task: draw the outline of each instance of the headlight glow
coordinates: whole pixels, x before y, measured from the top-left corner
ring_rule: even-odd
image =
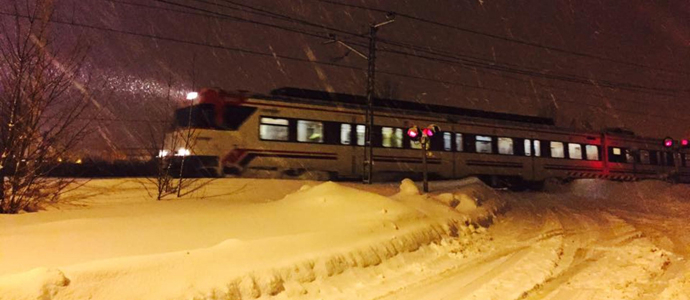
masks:
[[[198,98],[198,93],[196,92],[189,92],[186,97],[187,100],[194,100]]]
[[[191,151],[189,149],[181,148],[175,153],[175,156],[187,156],[191,154]]]

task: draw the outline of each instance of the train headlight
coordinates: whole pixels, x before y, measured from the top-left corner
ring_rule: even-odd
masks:
[[[166,157],[171,153],[167,150],[159,150],[158,157],[161,158]]]
[[[175,154],[175,156],[187,156],[191,154],[191,151],[188,149],[184,148],[179,148]]]
[[[186,97],[187,100],[193,100],[197,99],[199,95],[198,92],[189,92]]]

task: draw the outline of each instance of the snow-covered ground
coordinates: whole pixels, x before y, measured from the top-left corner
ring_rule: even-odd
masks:
[[[199,180],[188,186],[180,199],[169,195],[164,201],[153,201],[151,183],[135,179],[87,181],[82,188],[63,194],[64,203],[37,213],[0,216],[0,300],[39,299],[505,299],[690,299],[690,264],[685,263],[690,250],[690,232],[685,217],[690,214],[690,187],[656,182],[621,183],[581,179],[567,185],[549,185],[544,192],[513,193],[493,191],[474,179],[432,183],[430,195],[421,194],[413,183],[367,185],[344,183],[254,179]]]

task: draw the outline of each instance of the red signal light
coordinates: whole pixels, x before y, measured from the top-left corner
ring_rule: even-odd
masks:
[[[682,140],[681,141],[681,146],[687,147],[689,144],[689,143],[688,139],[684,139]]]
[[[667,138],[664,139],[664,146],[668,148],[672,147],[674,143],[673,144],[673,139],[667,137]]]
[[[411,140],[416,141],[420,139],[420,135],[419,128],[416,126],[412,126],[414,127],[409,128],[407,132],[407,134],[410,138]]]
[[[431,129],[427,128],[425,128],[424,127],[423,132],[426,136],[431,137],[435,134],[434,133]]]

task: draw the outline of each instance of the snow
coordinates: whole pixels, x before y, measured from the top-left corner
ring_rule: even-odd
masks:
[[[139,179],[96,180],[78,183],[84,186],[62,196],[68,202],[37,213],[0,216],[0,299],[459,299],[687,299],[690,289],[690,266],[687,262],[690,237],[684,217],[690,212],[689,187],[654,181],[624,183],[582,179],[568,184],[549,183],[545,192],[496,192],[473,178],[464,180],[431,182],[429,194],[420,193],[419,184],[406,179],[398,184],[369,184],[259,179],[227,179],[188,181],[182,197],[167,196],[163,201],[153,201],[151,182]]]
[[[255,297],[293,291],[291,286],[339,274],[349,269],[370,267],[401,253],[413,251],[457,233],[458,220],[467,221],[471,219],[419,192],[413,182],[406,180],[400,185],[400,192],[388,197],[335,183],[307,183],[298,188],[295,182],[270,180],[241,180],[229,179],[197,183],[196,192],[178,200],[152,201],[140,182],[121,180],[96,180],[85,183],[84,188],[65,196],[73,206],[38,213],[2,217],[2,246],[0,261],[0,299],[36,299],[37,295],[51,299],[187,299],[193,297]],[[293,192],[276,201],[270,201],[276,190],[286,190],[285,183]],[[251,193],[234,194],[241,189],[252,189]],[[390,191],[390,187],[380,186],[374,190]]]

